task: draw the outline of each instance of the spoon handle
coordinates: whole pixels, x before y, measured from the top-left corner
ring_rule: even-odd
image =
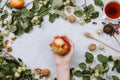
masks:
[[[101,41],[98,39],[94,37],[92,39],[96,40],[97,41],[110,48],[115,51],[120,53],[120,50],[118,50],[105,43],[102,41]]]
[[[117,38],[113,35],[113,37],[120,46],[120,43]]]

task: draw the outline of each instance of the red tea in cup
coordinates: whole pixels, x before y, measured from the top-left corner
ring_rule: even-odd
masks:
[[[104,11],[107,17],[111,19],[116,19],[120,17],[120,3],[119,3],[116,1],[112,1],[110,2],[105,5]]]

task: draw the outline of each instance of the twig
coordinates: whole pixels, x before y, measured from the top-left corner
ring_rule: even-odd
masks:
[[[39,13],[40,14],[38,14],[34,16],[38,16],[38,15],[43,13],[48,10],[52,8],[50,7],[48,7],[48,8]]]
[[[9,0],[7,0],[4,5],[0,8],[0,13],[2,13],[4,8]]]
[[[15,61],[19,61],[17,59],[8,53],[4,50],[1,50],[6,54],[4,55],[8,55],[15,59]]]
[[[30,2],[23,7],[26,7],[32,3],[34,2],[32,1]]]
[[[7,0],[1,9],[3,9],[9,0]]]

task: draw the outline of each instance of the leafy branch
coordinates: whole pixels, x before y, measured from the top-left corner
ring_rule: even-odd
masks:
[[[110,65],[109,64],[110,62],[115,64],[113,64],[113,68],[111,70],[112,72],[115,68],[117,72],[120,73],[120,57],[119,56],[117,57],[109,56],[109,57],[102,55],[104,54],[99,54],[97,57],[98,61],[102,63],[98,64],[97,63],[94,67],[91,65],[88,64],[92,64],[94,60],[94,58],[92,54],[93,53],[87,52],[85,54],[86,59],[85,62],[82,62],[77,65],[80,67],[80,70],[74,70],[74,74],[73,72],[72,77],[73,75],[77,77],[82,77],[83,79],[84,80],[92,80],[90,79],[94,80],[93,79],[97,80],[108,80],[108,76],[106,76],[106,79],[105,78],[105,76],[103,77],[104,74],[109,72],[110,70]],[[117,75],[112,75],[110,76],[109,76],[110,78],[111,76],[112,80],[119,80],[119,77],[115,76]]]

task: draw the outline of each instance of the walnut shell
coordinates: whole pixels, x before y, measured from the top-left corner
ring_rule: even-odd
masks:
[[[69,17],[68,15],[68,20],[70,23],[74,23],[76,21],[76,17],[74,15],[70,15]]]

